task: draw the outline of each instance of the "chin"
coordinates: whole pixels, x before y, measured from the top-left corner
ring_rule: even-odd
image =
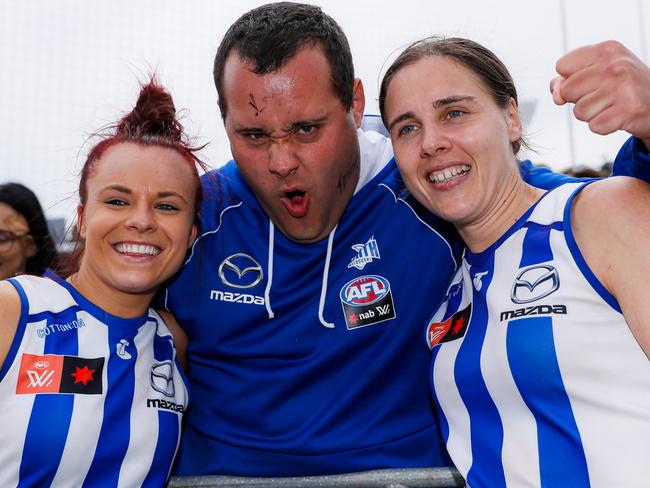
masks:
[[[128,280],[121,280],[115,284],[115,287],[123,292],[136,295],[155,293],[162,283],[160,280],[144,279],[134,279],[132,278]]]

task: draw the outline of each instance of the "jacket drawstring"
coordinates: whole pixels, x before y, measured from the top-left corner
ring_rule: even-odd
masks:
[[[327,251],[324,268],[318,314],[321,324],[325,327],[330,329],[335,328],[335,323],[328,322],[324,319],[323,315],[328,283],[328,277],[334,236],[337,226],[335,226],[331,232],[328,239]]]
[[[274,225],[271,219],[269,219],[269,229],[268,262],[268,274],[267,283],[264,294],[264,298],[265,304],[269,319],[274,319],[274,313],[271,307],[270,300],[270,292],[272,284],[273,272],[273,263],[274,241]]]

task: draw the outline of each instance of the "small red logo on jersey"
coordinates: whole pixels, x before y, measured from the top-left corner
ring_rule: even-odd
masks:
[[[464,309],[455,313],[444,322],[434,322],[430,323],[427,329],[427,340],[428,344],[431,349],[441,343],[448,342],[463,337],[467,329],[469,318],[471,314],[471,304]]]
[[[23,354],[19,371],[16,392],[18,394],[41,393],[55,393],[59,391],[63,366],[63,356],[48,355],[44,356],[40,356],[28,354]]]
[[[22,354],[16,389],[17,394],[65,393],[78,394],[101,394],[103,390],[101,378],[105,360],[104,358],[85,358],[74,356],[44,355]]]
[[[70,375],[75,378],[74,383],[82,383],[85,387],[89,382],[94,380],[93,376],[94,370],[89,368],[85,365],[83,368],[75,367],[76,371]]]

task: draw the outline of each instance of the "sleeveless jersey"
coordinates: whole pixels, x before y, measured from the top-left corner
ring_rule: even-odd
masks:
[[[159,315],[152,308],[142,317],[125,319],[110,315],[88,301],[66,282],[30,276],[23,276],[9,280],[20,294],[21,314],[16,334],[0,374],[0,486],[125,486],[162,486],[167,477],[179,443],[181,418],[187,404],[187,390],[176,361],[171,333]]]
[[[548,193],[493,245],[479,254],[467,251],[443,301],[427,327],[427,342],[433,350],[432,377],[434,395],[441,417],[443,436],[453,461],[471,487],[569,486],[574,487],[647,486],[650,479],[650,363],[631,332],[614,297],[606,290],[586,264],[574,240],[570,223],[570,205],[582,185],[573,182]]]

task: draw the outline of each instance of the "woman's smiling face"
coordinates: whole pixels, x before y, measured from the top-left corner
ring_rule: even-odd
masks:
[[[499,187],[516,166],[512,143],[521,138],[521,125],[515,100],[511,99],[504,108],[498,106],[486,85],[472,71],[450,57],[431,54],[403,67],[391,79],[386,94],[384,114],[390,133],[398,166],[411,193],[432,212],[459,226],[478,221],[493,206]]]
[[[87,181],[87,201],[79,207],[79,233],[85,244],[79,272],[88,283],[105,293],[154,294],[158,287],[177,271],[196,234],[194,201],[195,203],[196,181],[189,162],[176,150],[159,146],[146,146],[130,143],[118,143],[107,150],[96,163]]]

